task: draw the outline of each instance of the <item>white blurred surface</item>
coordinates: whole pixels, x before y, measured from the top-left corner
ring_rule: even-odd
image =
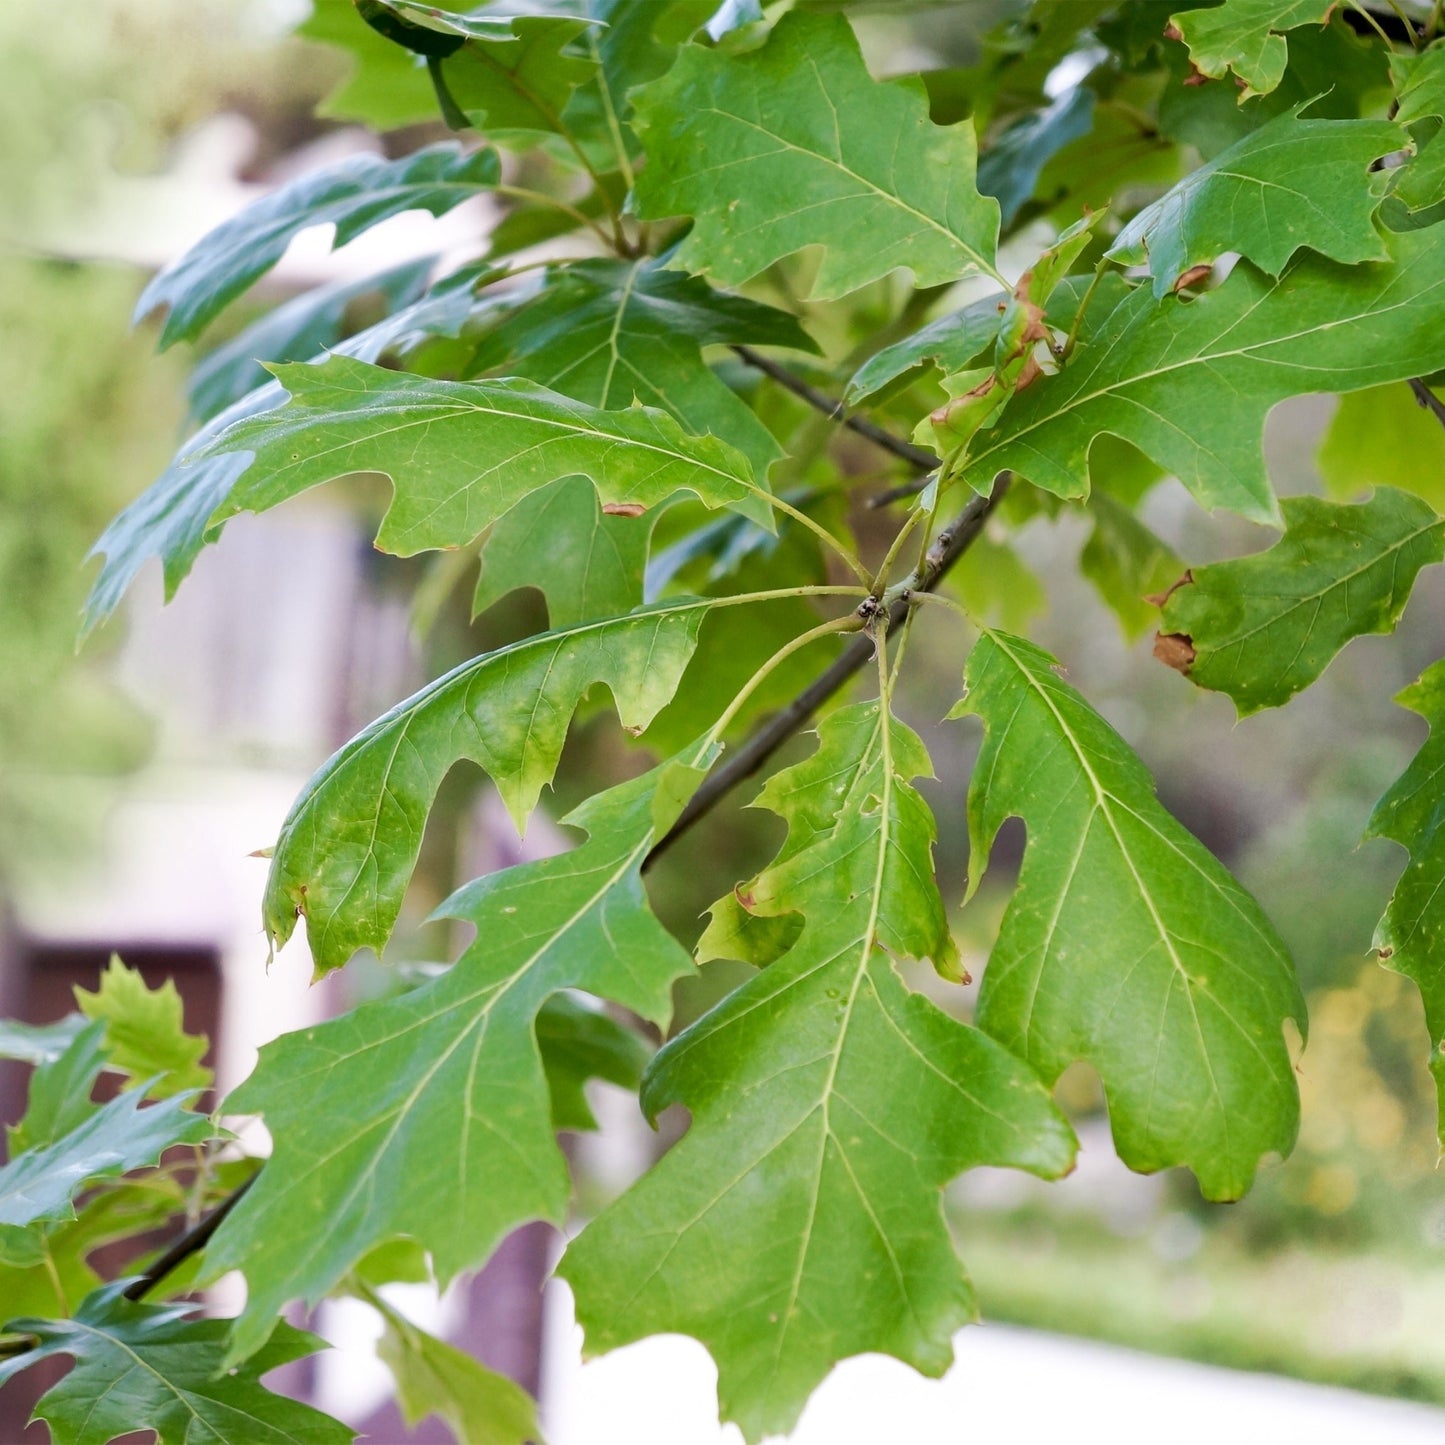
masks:
[[[1445,1440],[1445,1411],[1322,1386],[1161,1358],[1097,1343],[986,1323],[960,1333],[956,1364],[944,1379],[932,1382],[885,1356],[863,1356],[840,1365],[813,1397],[789,1445],[944,1445],[967,1441],[996,1445],[1139,1445],[1166,1440],[1169,1445],[1263,1445],[1441,1445]],[[652,1339],[586,1363],[580,1360],[581,1332],[572,1321],[570,1293],[554,1281],[544,1388],[544,1425],[550,1445],[743,1445],[739,1430],[715,1423],[715,1369],[700,1344],[677,1335]]]

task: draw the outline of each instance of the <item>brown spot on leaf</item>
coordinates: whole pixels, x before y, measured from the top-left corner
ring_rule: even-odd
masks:
[[[1177,590],[1187,585],[1193,585],[1192,570],[1187,569],[1179,579],[1163,592],[1146,595],[1142,600],[1152,605],[1162,608]]]
[[[1387,945],[1381,947],[1376,950],[1378,959],[1383,963],[1392,957],[1394,951],[1393,947]]]
[[[1184,675],[1188,675],[1196,656],[1191,636],[1184,634],[1169,634],[1161,633],[1156,635],[1153,651],[1155,658]]]
[[[1015,390],[1020,393],[1045,373],[1035,356],[1030,356],[1023,367],[1015,384]]]
[[[740,885],[736,885],[733,890],[736,901],[746,911],[750,913],[754,912],[756,905],[755,897],[750,890],[743,890]]]
[[[1202,263],[1191,267],[1180,274],[1172,288],[1175,294],[1187,288],[1192,287],[1209,278],[1213,271],[1212,263]]]
[[[641,503],[606,503],[602,509],[604,515],[635,517],[643,515],[646,509]]]

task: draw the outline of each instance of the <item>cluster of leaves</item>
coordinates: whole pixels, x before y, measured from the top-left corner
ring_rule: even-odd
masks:
[[[1356,635],[1393,629],[1420,568],[1445,556],[1440,497],[1383,485],[1361,502],[1347,462],[1334,500],[1277,499],[1263,459],[1264,417],[1279,400],[1320,390],[1437,402],[1429,385],[1445,364],[1445,233],[1434,131],[1445,116],[1445,42],[1408,7],[1242,0],[1182,12],[1149,0],[1040,0],[996,31],[974,66],[879,82],[839,6],[624,0],[459,9],[401,0],[318,0],[306,33],[350,50],[355,68],[329,109],[385,129],[437,116],[464,136],[391,160],[362,155],[291,183],[227,223],[150,283],[137,314],[165,308],[161,344],[195,339],[310,226],[334,225],[337,245],[401,210],[442,212],[484,195],[503,212],[474,261],[438,276],[416,265],[295,298],[209,354],[192,391],[198,429],[163,476],[106,531],[86,625],[100,622],[151,557],[172,591],[229,518],[359,471],[391,480],[378,548],[479,552],[478,610],[519,585],[544,593],[551,629],[464,662],[376,720],[323,766],[296,802],[272,854],[264,918],[276,945],[302,920],[318,976],[392,937],[442,779],[463,759],[487,772],[520,828],[554,776],[574,713],[602,683],[625,730],[664,762],[578,807],[573,851],[466,883],[440,910],[478,935],[449,970],[272,1044],[220,1113],[263,1117],[275,1150],[181,1272],[141,1283],[173,1292],[241,1270],[248,1302],[236,1321],[196,1323],[111,1285],[15,1319],[7,1374],[54,1352],[80,1363],[40,1406],[60,1440],[98,1440],[141,1423],[181,1439],[185,1411],[228,1440],[347,1437],[260,1392],[259,1372],[311,1346],[276,1320],[285,1304],[346,1290],[380,1309],[406,1409],[439,1409],[462,1439],[517,1443],[537,1435],[525,1398],[394,1313],[379,1287],[420,1273],[446,1285],[526,1220],[565,1221],[569,1188],[556,1131],[589,1127],[588,1078],[636,1086],[647,1115],[681,1103],[692,1117],[683,1141],[585,1228],[562,1260],[593,1349],[676,1330],[703,1340],[718,1364],[721,1411],[753,1440],[791,1428],[810,1392],[840,1358],[881,1350],[937,1375],[975,1302],[942,1218],[941,1189],[977,1164],[1064,1174],[1076,1143],[1049,1090],[1074,1060],[1098,1071],[1120,1157],[1140,1171],[1187,1167],[1208,1199],[1235,1199],[1296,1136],[1299,1097],[1285,1026],[1307,1024],[1290,958],[1259,906],[1159,803],[1145,765],[1035,644],[994,624],[1017,565],[1008,533],[1036,513],[1082,509],[1093,528],[1080,565],[1133,635],[1160,617],[1159,655],[1245,712],[1286,704]],[[232,1154],[221,1128],[185,1108],[190,1055],[98,1020],[24,1043],[40,1066],[0,1184],[8,1265],[35,1292],[38,1252],[63,1248],[76,1275],[117,1194],[89,1192],[185,1141]],[[621,1016],[668,1026],[673,986],[696,962],[650,912],[642,870],[743,775],[718,753],[810,658],[852,634],[811,709],[859,670],[877,685],[823,717],[814,754],[769,778],[758,798],[789,830],[773,862],[716,903],[695,957],[739,959],[757,972],[652,1057]],[[983,726],[967,807],[974,891],[1002,821],[1022,817],[1029,845],[969,1023],[908,988],[899,963],[927,959],[946,980],[963,977],[931,859],[937,824],[912,783],[931,763],[891,703],[919,606],[975,542],[989,564],[939,619],[972,644],[956,708]],[[1380,955],[1421,984],[1434,1038],[1445,1036],[1440,785],[1445,741],[1433,736],[1371,823],[1412,855],[1379,933]],[[1187,570],[1138,515],[1145,491],[1167,473],[1198,501],[1283,530],[1262,554]],[[846,519],[860,433],[875,442],[908,506],[880,557],[863,556]],[[122,1347],[135,1364],[108,1417],[79,1423],[72,1404]],[[88,1088],[107,1057],[146,1085],[96,1108]],[[1400,698],[1435,724],[1445,712],[1443,663]],[[348,335],[348,305],[363,290],[384,300],[383,319]],[[873,413],[850,433],[811,376]],[[244,1424],[216,1419],[244,1395]]]

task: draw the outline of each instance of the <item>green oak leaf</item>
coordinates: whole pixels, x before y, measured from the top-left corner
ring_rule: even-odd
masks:
[[[652,1051],[642,1037],[607,1014],[566,993],[549,998],[535,1018],[535,1032],[549,1091],[553,1128],[583,1133],[599,1127],[584,1090],[590,1080],[601,1080],[635,1092]]]
[[[941,1213],[940,1189],[960,1171],[979,1165],[1007,1165],[1054,1177],[1071,1166],[1073,1135],[1034,1076],[1006,1050],[905,988],[888,956],[936,955],[952,947],[932,871],[933,817],[906,778],[931,769],[918,737],[870,703],[844,708],[822,723],[817,753],[769,784],[769,803],[787,807],[794,830],[780,863],[763,875],[752,904],[761,911],[802,909],[806,922],[791,949],[664,1048],[649,1068],[643,1099],[649,1113],[683,1102],[693,1121],[684,1139],[570,1245],[560,1270],[575,1291],[589,1351],[608,1350],[656,1332],[682,1332],[703,1341],[718,1364],[720,1409],[751,1440],[790,1429],[810,1392],[840,1359],[867,1351],[893,1354],[928,1374],[941,1375],[952,1359],[951,1333],[975,1316],[975,1303]]]
[[[1282,704],[1315,681],[1349,640],[1368,633],[1389,633],[1395,628],[1420,568],[1445,558],[1445,523],[1424,500],[1393,488],[1379,488],[1369,501],[1350,506],[1306,496],[1284,499],[1285,533],[1270,549],[1252,556],[1193,569],[1184,583],[1170,593],[1163,607],[1161,631],[1186,637],[1194,654],[1185,674],[1198,686],[1230,695],[1241,716]]]
[[[385,39],[377,30],[359,22],[353,0],[311,0],[311,14],[298,28],[298,35],[345,54],[349,62],[348,73],[317,106],[317,115],[329,119],[358,121],[381,132],[437,119],[438,104],[435,91],[421,57]]]
[[[8,1153],[11,1158],[55,1143],[90,1118],[96,1110],[90,1096],[107,1059],[104,1021],[85,1021],[83,1016],[72,1016],[78,1023],[64,1048],[39,1061],[29,1080],[26,1111],[18,1123],[7,1128]]]
[[[1210,853],[1157,802],[1150,776],[1131,749],[1058,673],[1056,660],[1028,641],[997,631],[983,635],[968,659],[965,697],[950,716],[979,715],[986,731],[969,792],[970,892],[978,886],[997,828],[1011,815],[1022,816],[1029,833],[1020,878],[983,978],[977,1017],[979,1026],[1024,1058],[1051,1084],[1076,1059],[1089,1061],[1103,1081],[1116,1148],[1128,1166],[1145,1173],[1180,1164],[1193,1170],[1207,1199],[1234,1199],[1247,1191],[1262,1155],[1289,1152],[1298,1124],[1298,1089],[1282,1026],[1287,1017],[1305,1029],[1305,1008],[1286,949],[1257,905]]]
[[[1080,569],[1117,617],[1126,637],[1134,641],[1155,625],[1158,613],[1146,598],[1164,591],[1180,576],[1184,566],[1169,546],[1115,498],[1099,490],[1090,498],[1089,511],[1094,527],[1080,554]]]
[[[1043,167],[1063,147],[1091,133],[1096,95],[1086,86],[1075,86],[1053,100],[1047,107],[1013,121],[989,146],[978,162],[978,189],[982,194],[996,198],[1000,204],[1002,225],[1008,228],[1024,205],[1032,199]]]
[[[133,1084],[150,1081],[151,1098],[202,1090],[210,1085],[214,1075],[201,1062],[210,1044],[206,1036],[185,1033],[182,1001],[172,978],[152,991],[138,972],[129,968],[113,954],[95,993],[76,987],[75,998],[84,1017],[104,1022],[108,1066],[129,1075]]]
[[[215,1134],[208,1118],[184,1110],[190,1096],[179,1095],[142,1109],[138,1092],[128,1092],[91,1111],[83,1121],[52,1142],[36,1143],[28,1139],[25,1152],[13,1152],[8,1163],[0,1170],[0,1226],[23,1227],[44,1221],[74,1218],[72,1198],[88,1182],[156,1164],[165,1149],[180,1143],[201,1143]]]
[[[604,504],[649,508],[686,489],[710,506],[728,505],[770,526],[771,512],[744,456],[711,436],[689,436],[670,415],[649,408],[603,411],[519,378],[455,383],[401,372],[335,355],[321,365],[291,364],[272,368],[291,398],[287,406],[239,421],[206,445],[202,459],[249,451],[254,459],[210,517],[211,528],[244,510],[263,511],[320,483],[356,472],[381,472],[394,480],[394,496],[377,533],[377,547],[399,555],[466,544],[536,487],[572,474],[590,477]]]
[[[1436,41],[1423,52],[1411,55],[1391,54],[1389,64],[1397,98],[1396,120],[1400,125],[1409,126],[1434,118],[1445,119],[1445,42]],[[1438,135],[1427,134],[1427,139],[1418,146],[1418,154],[1406,164],[1389,173],[1393,192],[1412,212],[1426,209],[1445,199],[1445,145],[1439,144]]]
[[[1107,253],[1113,260],[1150,267],[1155,295],[1162,297],[1196,266],[1212,264],[1224,251],[1238,251],[1269,275],[1278,275],[1299,247],[1307,247],[1344,264],[1388,257],[1373,218],[1385,191],[1386,173],[1370,173],[1372,162],[1402,146],[1407,138],[1400,126],[1383,121],[1299,119],[1306,102],[1266,123],[1190,173],[1161,198],[1132,217]]]
[[[0,1295],[6,1315],[71,1315],[84,1297],[104,1282],[88,1258],[108,1243],[145,1236],[155,1237],[188,1208],[188,1188],[179,1178],[161,1171],[110,1183],[103,1189],[89,1190],[74,1219],[32,1225],[26,1230],[0,1230]],[[226,1176],[225,1169],[216,1171],[218,1180]]]
[[[427,815],[441,781],[456,762],[468,758],[489,772],[520,831],[557,764],[572,715],[584,695],[599,681],[611,689],[623,727],[640,732],[670,698],[694,649],[704,615],[729,599],[684,598],[665,601],[620,617],[583,622],[535,636],[463,663],[374,721],[320,768],[294,803],[275,845],[263,905],[266,927],[277,947],[288,939],[299,915],[307,919],[307,938],[318,976],[345,964],[360,947],[380,951],[390,934],[417,859]]]
[[[355,1431],[307,1405],[269,1392],[260,1382],[264,1373],[315,1352],[324,1342],[283,1322],[276,1323],[262,1349],[240,1370],[220,1372],[230,1322],[223,1319],[186,1319],[197,1307],[192,1303],[153,1305],[131,1302],[122,1295],[131,1280],[118,1280],[87,1295],[72,1319],[22,1318],[10,1321],[6,1329],[35,1337],[33,1349],[0,1361],[0,1386],[30,1366],[67,1355],[75,1362],[69,1372],[40,1398],[34,1413],[48,1424],[54,1445],[101,1445],[134,1431],[152,1431],[158,1445],[348,1445]]]
[[[754,413],[702,360],[701,346],[744,342],[813,351],[817,346],[792,316],[748,299],[719,292],[702,281],[663,269],[655,259],[629,262],[599,260],[574,263],[551,273],[542,292],[486,333],[468,374],[488,372],[528,378],[593,406],[609,410],[629,407],[636,401],[671,413],[688,433],[711,433],[745,453],[760,478],[782,450]]]
[[[1415,981],[1420,990],[1430,1039],[1429,1066],[1435,1078],[1440,1105],[1440,1135],[1445,1143],[1445,954],[1439,943],[1445,927],[1445,839],[1440,802],[1445,774],[1445,662],[1436,662],[1394,699],[1398,704],[1422,716],[1431,725],[1428,737],[1402,775],[1379,800],[1366,827],[1364,838],[1388,838],[1402,845],[1411,856],[1375,932],[1374,945],[1382,962]]]
[[[1324,26],[1337,0],[1226,0],[1216,8],[1187,10],[1173,15],[1170,23],[1188,48],[1195,70],[1216,81],[1232,70],[1243,83],[1239,101],[1272,91],[1282,80],[1288,59],[1288,46],[1283,33],[1310,24]]]
[[[239,1267],[248,1277],[248,1304],[235,1329],[232,1358],[242,1358],[260,1343],[275,1312],[290,1298],[320,1299],[369,1249],[396,1236],[408,1236],[430,1252],[441,1283],[483,1262],[501,1237],[528,1219],[564,1221],[569,1173],[554,1140],[549,1092],[533,1029],[543,1002],[563,989],[582,988],[661,1024],[670,1014],[672,981],[691,970],[690,957],[649,913],[639,871],[656,831],[666,828],[683,800],[660,797],[677,787],[676,765],[665,766],[593,798],[568,818],[590,837],[569,853],[492,874],[464,887],[438,913],[475,924],[478,938],[452,969],[404,996],[368,1003],[348,1014],[265,1045],[256,1071],[227,1102],[227,1112],[263,1114],[275,1148],[254,1187],[225,1222],[207,1252],[208,1278]]]
[[[393,1374],[401,1415],[411,1428],[433,1414],[445,1421],[460,1445],[524,1445],[542,1441],[535,1403],[526,1391],[509,1378],[483,1366],[478,1360],[413,1324],[372,1290],[364,1296],[381,1313],[385,1328],[377,1346],[377,1353]]]
[[[762,49],[734,56],[700,47],[685,47],[669,74],[634,93],[635,123],[650,158],[638,181],[637,198],[644,217],[692,216],[695,223],[677,253],[678,266],[738,285],[785,256],[814,245],[824,252],[810,295],[819,299],[841,296],[900,267],[910,268],[919,287],[953,281],[972,271],[991,272],[998,230],[998,203],[980,195],[975,185],[976,139],[970,122],[939,128],[929,120],[925,90],[916,80],[876,82],[870,77],[849,24],[842,16],[792,12],[781,19]]]
[[[1044,377],[1014,398],[993,429],[978,436],[965,475],[976,490],[988,491],[998,471],[1010,468],[1042,488],[1070,498],[1088,493],[1088,450],[1101,432],[1121,436],[1178,477],[1204,507],[1224,507],[1261,522],[1277,522],[1277,507],[1265,470],[1261,437],[1267,411],[1286,397],[1320,391],[1349,391],[1432,372],[1445,365],[1445,331],[1437,322],[1445,284],[1445,233],[1438,228],[1385,236],[1390,261],[1346,267],[1305,253],[1276,281],[1242,261],[1222,286],[1189,302],[1172,296],[1161,302],[1140,287],[1106,316],[1058,375]]]
[[[273,379],[211,418],[184,444],[162,476],[112,521],[88,555],[105,557],[83,612],[82,638],[113,612],[144,563],[154,557],[162,561],[165,599],[170,601],[205,544],[219,536],[220,525],[211,526],[211,519],[249,463],[244,454],[207,454],[208,446],[237,421],[282,406],[288,393]],[[471,266],[436,282],[426,296],[334,346],[334,353],[372,362],[386,353],[404,352],[433,335],[456,336],[476,308],[472,285],[483,283],[489,273]]]
[[[417,301],[437,258],[427,257],[401,264],[375,276],[332,283],[304,293],[271,310],[232,339],[210,351],[192,371],[186,388],[192,418],[204,423],[270,380],[263,363],[311,360],[341,340],[347,312],[359,299],[379,293],[390,313]]]
[[[44,1025],[30,1025],[13,1019],[0,1019],[0,1058],[36,1065],[52,1062],[63,1055],[87,1024],[82,1015],[72,1013],[57,1021]]]
[[[594,58],[564,52],[593,23],[583,16],[565,14],[488,15],[484,9],[467,14],[439,11],[435,5],[408,0],[366,0],[372,14],[363,15],[374,28],[383,30],[383,17],[402,30],[389,38],[427,54],[425,36],[441,42],[435,61],[447,99],[475,127],[490,136],[519,135],[530,145],[538,133],[557,134],[563,130],[562,116],[574,91],[591,80],[599,67]]]
[[[1413,493],[1431,504],[1438,511],[1445,512],[1445,427],[1419,403],[1408,386],[1398,383],[1341,396],[1315,460],[1328,495],[1335,501],[1353,501],[1376,486],[1392,486]]]
[[[1304,102],[1316,118],[1349,119],[1381,113],[1377,94],[1389,85],[1388,57],[1381,46],[1353,32],[1336,11],[1336,20],[1320,29],[1312,26],[1295,30],[1288,39],[1288,64],[1282,81],[1266,96],[1256,96],[1241,103],[1236,85],[1184,84],[1190,70],[1186,53],[1166,51],[1163,58],[1170,73],[1158,102],[1158,126],[1164,137],[1189,144],[1207,161],[1267,121]]]
[[[379,222],[418,208],[439,217],[466,200],[490,190],[500,179],[500,163],[494,151],[467,152],[445,143],[392,162],[372,155],[355,155],[301,177],[258,200],[215,229],[151,280],[136,304],[133,320],[138,322],[161,305],[168,308],[159,343],[162,350],[179,340],[194,338],[220,313],[281,258],[294,236],[319,225],[334,225],[333,246],[342,246]]]
[[[480,553],[481,568],[471,608],[474,617],[517,587],[538,587],[546,597],[549,621],[553,628],[597,618],[620,615],[641,604],[647,552],[656,512],[640,517],[604,514],[593,484],[576,476],[562,479],[526,495],[494,525]],[[539,573],[533,548],[538,537],[546,537],[549,566]]]
[[[937,319],[911,335],[877,352],[855,372],[848,385],[845,400],[853,406],[929,362],[946,374],[962,371],[974,363],[995,344],[1007,298],[1006,293],[996,293],[978,299],[961,309]]]

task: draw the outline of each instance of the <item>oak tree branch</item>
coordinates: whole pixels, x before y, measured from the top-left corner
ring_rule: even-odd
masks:
[[[642,864],[643,871],[735,788],[756,773],[792,735],[803,728],[819,707],[873,660],[876,645],[871,637],[860,634],[833,663],[785,707],[764,722],[700,785],[667,833],[653,847]],[[1007,491],[1011,476],[1001,473],[989,496],[977,496],[935,536],[923,561],[898,592],[889,610],[888,631],[894,631],[907,617],[915,605],[911,594],[931,592],[980,534],[988,518]]]
[[[892,434],[863,417],[848,413],[842,401],[830,397],[769,358],[740,343],[731,348],[746,364],[760,371],[825,415],[886,451],[922,471],[931,471],[938,467],[938,457]]]

